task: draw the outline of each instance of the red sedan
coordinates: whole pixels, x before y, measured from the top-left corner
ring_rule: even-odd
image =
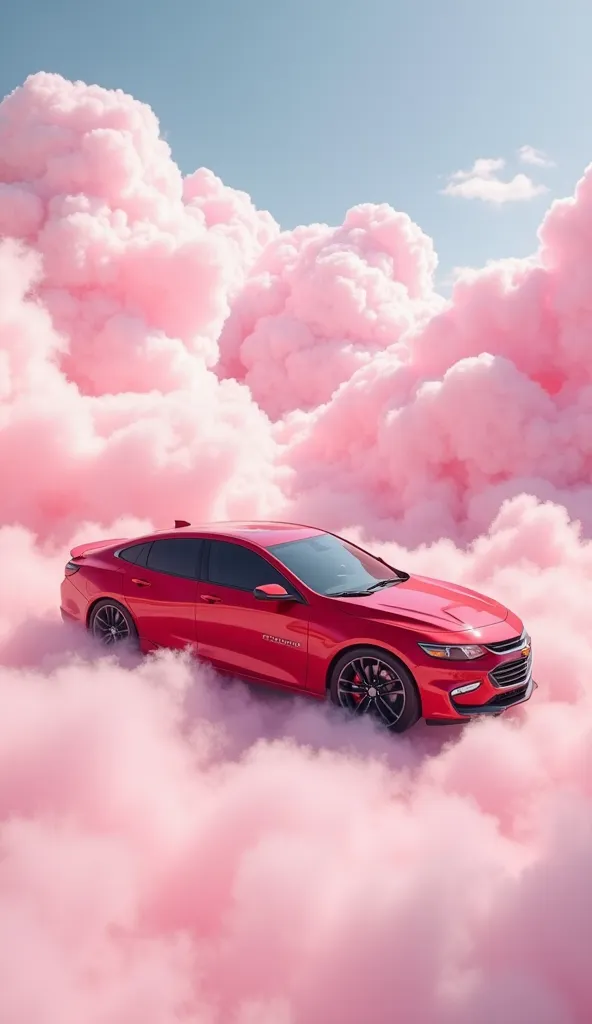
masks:
[[[404,572],[344,539],[319,529],[276,522],[224,523],[193,527],[177,520],[175,528],[132,539],[105,540],[73,547],[61,587],[62,619],[81,624],[106,645],[128,640],[147,653],[161,648],[188,649],[223,673],[322,699],[327,698],[354,714],[375,714],[390,730],[402,733],[422,717],[434,725],[465,721],[479,715],[495,715],[530,698],[533,688],[531,642],[520,618],[499,603],[464,587]]]

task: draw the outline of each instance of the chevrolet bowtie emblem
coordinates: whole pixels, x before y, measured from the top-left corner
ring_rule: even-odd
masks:
[[[531,649],[531,645],[527,644],[521,649],[521,653],[524,658],[529,656]]]

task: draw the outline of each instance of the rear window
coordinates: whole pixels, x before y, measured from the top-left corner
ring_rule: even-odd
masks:
[[[133,564],[144,566],[146,565],[146,558],[152,542],[145,542],[133,545],[120,551],[119,556],[120,558]]]
[[[198,538],[165,538],[152,542],[146,564],[148,569],[179,577],[198,579],[203,541]]]

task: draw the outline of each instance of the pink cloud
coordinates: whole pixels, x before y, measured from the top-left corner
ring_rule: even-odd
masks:
[[[589,358],[592,172],[586,170],[573,197],[553,204],[541,225],[539,247],[529,260],[508,260],[460,274],[449,301],[435,290],[436,253],[431,240],[409,217],[385,205],[363,204],[347,212],[341,226],[313,225],[282,233],[272,217],[203,168],[183,179],[150,108],[123,94],[39,73],[0,104],[0,822],[0,1019],[21,1024],[298,1024],[384,1024],[398,1018],[430,1024],[493,1024],[512,1019],[550,1024],[588,1024],[592,1013],[588,961],[591,934],[590,611],[592,604],[592,372]],[[532,632],[539,690],[513,718],[436,734],[422,726],[395,742],[363,722],[343,722],[321,707],[266,698],[169,654],[149,660],[106,657],[57,622],[58,588],[68,546],[91,537],[127,535],[190,518],[302,517],[349,533],[409,570],[462,582],[516,607]],[[455,184],[495,185],[504,163],[483,160]]]

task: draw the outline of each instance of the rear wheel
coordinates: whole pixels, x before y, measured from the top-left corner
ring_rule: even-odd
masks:
[[[329,692],[332,702],[356,715],[370,714],[392,732],[401,733],[410,728],[421,717],[421,708],[418,693],[411,674],[398,660],[388,653],[371,648],[358,648],[345,653],[335,664],[329,682]]]
[[[138,641],[138,636],[136,628],[130,613],[119,603],[111,599],[103,599],[96,604],[91,613],[89,624],[89,630],[96,639],[106,646],[127,642],[129,644],[136,645]]]

